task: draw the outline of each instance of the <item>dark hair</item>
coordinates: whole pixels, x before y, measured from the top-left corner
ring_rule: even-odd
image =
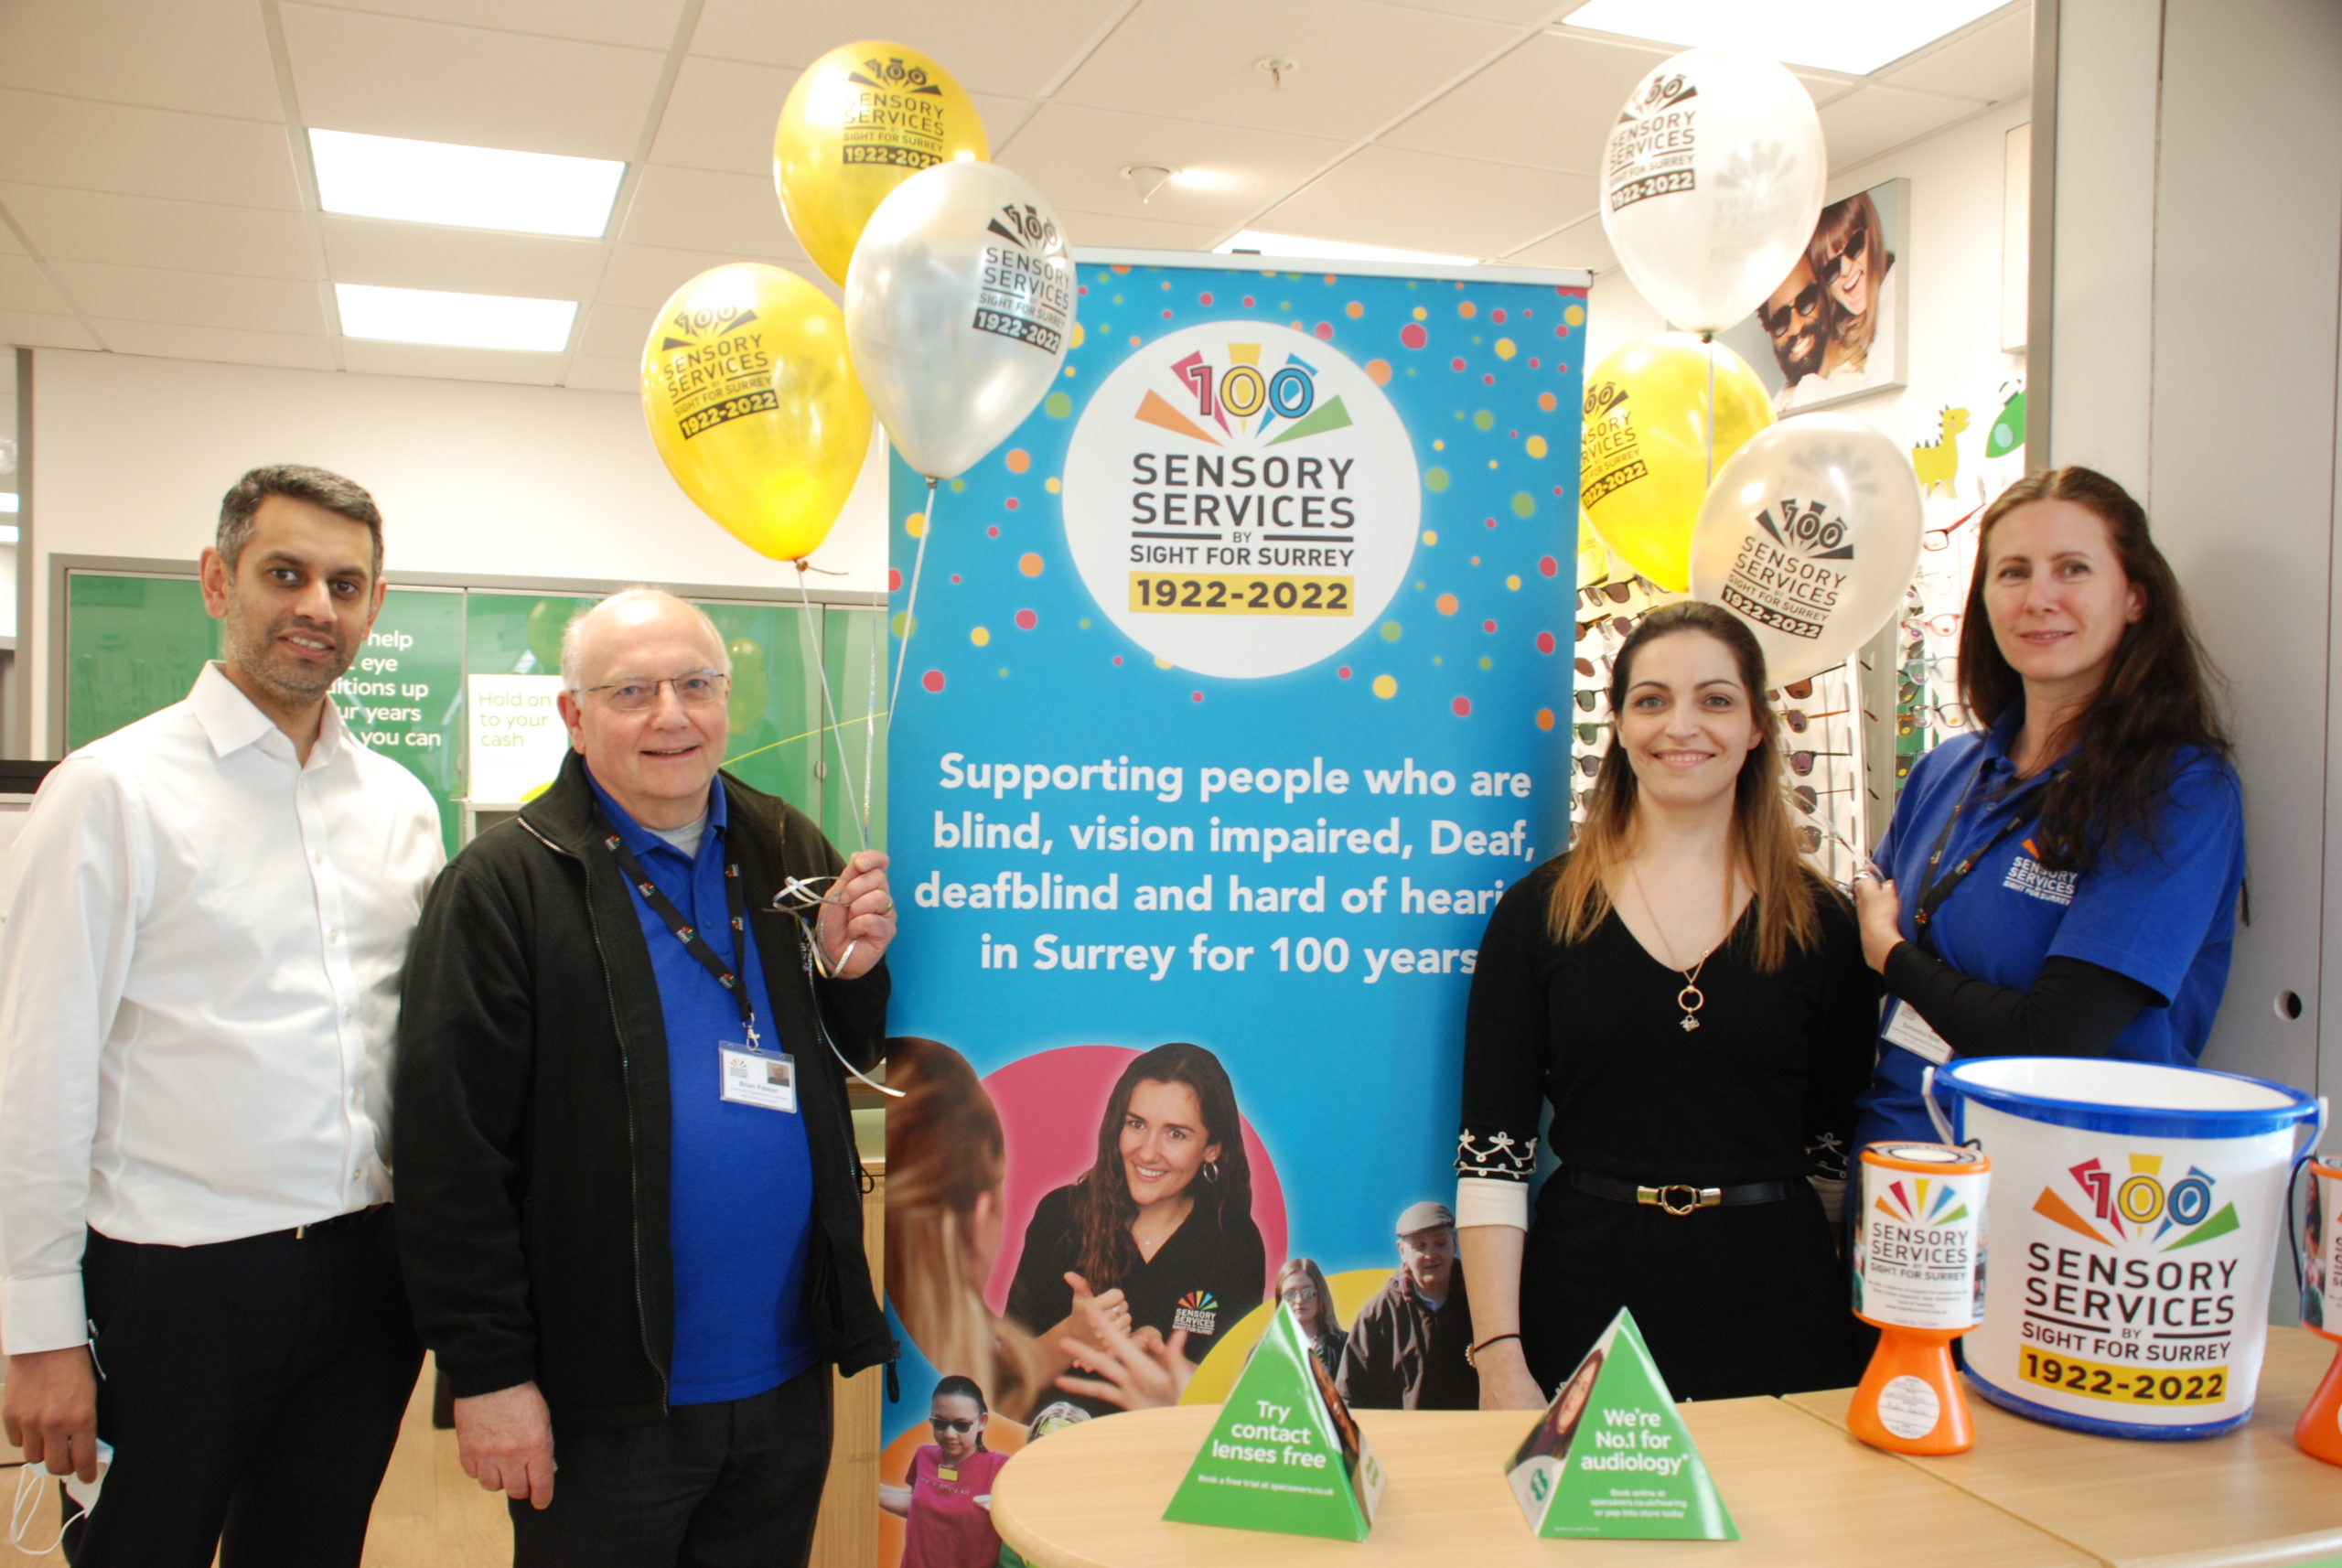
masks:
[[[1222,1146],[1215,1176],[1199,1176],[1187,1190],[1196,1206],[1190,1219],[1205,1213],[1215,1230],[1248,1218],[1252,1208],[1250,1175],[1232,1086],[1224,1068],[1210,1051],[1190,1043],[1168,1043],[1142,1054],[1126,1068],[1109,1098],[1100,1127],[1095,1162],[1075,1184],[1070,1199],[1071,1222],[1078,1240],[1077,1269],[1099,1292],[1113,1287],[1133,1276],[1143,1262],[1130,1230],[1138,1210],[1131,1196],[1118,1144],[1135,1086],[1145,1081],[1184,1085],[1196,1095],[1204,1125],[1204,1142]]]
[[[1780,723],[1764,696],[1767,682],[1763,650],[1746,624],[1715,604],[1686,600],[1650,610],[1630,631],[1614,659],[1607,695],[1614,724],[1624,709],[1635,662],[1645,647],[1665,637],[1696,632],[1715,639],[1731,653],[1751,705],[1759,742],[1745,757],[1736,779],[1729,851],[1749,880],[1756,906],[1754,963],[1760,971],[1776,971],[1787,961],[1790,949],[1810,950],[1820,940],[1820,899],[1832,896],[1826,883],[1799,859],[1795,831],[1780,782]],[[1583,941],[1609,912],[1606,876],[1633,853],[1638,784],[1615,730],[1588,797],[1586,820],[1550,897],[1547,925],[1558,943]]]
[[[2102,682],[2083,713],[2049,743],[2073,756],[2046,789],[2036,843],[2043,865],[2052,869],[2087,869],[2108,843],[2128,837],[2154,848],[2161,807],[2186,751],[2193,749],[2224,759],[2233,749],[2218,713],[2220,678],[2193,629],[2175,575],[2151,537],[2144,510],[2118,482],[2089,467],[2068,467],[2029,474],[2002,492],[1982,516],[1976,563],[1959,641],[1961,699],[1982,725],[1990,726],[2024,701],[2023,681],[2000,650],[1985,606],[1994,527],[2015,509],[2036,500],[2066,500],[2080,506],[2100,519],[2125,577],[2144,594],[2142,618],[2125,628]]]
[[[254,529],[253,518],[262,500],[274,495],[310,503],[368,528],[372,540],[371,575],[380,578],[382,560],[381,516],[370,492],[348,478],[322,468],[299,465],[272,465],[251,469],[223,496],[214,548],[232,573]]]
[[[930,1402],[948,1397],[964,1397],[974,1402],[980,1416],[990,1413],[982,1388],[972,1379],[964,1375],[951,1374],[940,1379],[931,1395]],[[980,1423],[972,1432],[978,1450],[984,1449],[983,1427]]]

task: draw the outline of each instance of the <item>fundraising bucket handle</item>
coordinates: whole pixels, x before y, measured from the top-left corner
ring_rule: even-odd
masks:
[[[2290,1166],[2285,1194],[2285,1230],[2294,1265],[2294,1276],[2298,1281],[2304,1274],[2300,1231],[2295,1208],[2295,1194],[2300,1188],[2300,1176],[2304,1166],[2314,1156],[2330,1113],[2328,1098],[2320,1095],[2316,1101],[2316,1114],[2310,1123],[2309,1138],[2297,1147]]]
[[[1937,1069],[1931,1063],[1923,1069],[1921,1097],[1930,1120],[1937,1130],[1941,1142],[1946,1144],[1953,1144],[1959,1142],[1949,1121],[1935,1095]]]

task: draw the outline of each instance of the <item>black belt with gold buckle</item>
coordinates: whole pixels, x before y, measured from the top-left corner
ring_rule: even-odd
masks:
[[[1679,1218],[1706,1208],[1750,1206],[1783,1201],[1796,1189],[1791,1182],[1775,1181],[1713,1187],[1677,1183],[1652,1186],[1641,1185],[1568,1166],[1563,1173],[1571,1187],[1586,1194],[1609,1200],[1656,1207]]]

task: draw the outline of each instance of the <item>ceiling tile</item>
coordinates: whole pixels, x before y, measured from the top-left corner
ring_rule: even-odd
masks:
[[[1351,0],[1144,0],[1057,93],[1058,101],[1260,129],[1352,139],[1363,137],[1442,88],[1512,39],[1514,31],[1502,26]],[[1287,56],[1300,63],[1278,89],[1252,62],[1268,54]]]
[[[741,258],[727,252],[676,250],[654,246],[614,244],[594,302],[656,310],[689,280],[710,269]],[[811,277],[811,263],[801,263],[794,270]]]
[[[1537,25],[1549,18],[1556,7],[1553,0],[1390,0],[1404,8],[1505,23],[1518,27]]]
[[[1113,249],[1149,249],[1207,252],[1229,231],[1230,226],[1181,223],[1124,214],[1106,214],[1060,209],[1059,216],[1066,233],[1076,248]]]
[[[1822,108],[1821,115],[1832,175],[1941,128],[1982,108],[1977,102],[1873,85],[1865,87]]]
[[[280,10],[302,115],[309,125],[337,130],[500,148],[622,160],[633,156],[664,60],[660,52],[573,42],[288,4]]]
[[[684,0],[338,0],[334,8],[615,45],[666,50],[671,47]]]
[[[1000,162],[1029,179],[1056,207],[1168,222],[1230,228],[1275,201],[1345,150],[1345,143],[1144,114],[1119,113],[1052,102],[1044,106]],[[1137,188],[1118,174],[1121,166],[1145,162],[1181,171],[1182,178],[1164,186],[1150,202],[1141,203]]]
[[[1787,69],[1807,87],[1810,94],[1819,105],[1866,80],[1841,72],[1788,63]],[[1606,41],[1629,47],[1655,49],[1662,60],[1691,47],[1664,40],[1640,38],[1572,27],[1557,27],[1552,30],[1561,36],[1583,39]]]
[[[42,253],[52,258],[115,262],[140,265],[311,281],[319,275],[306,216],[296,213],[29,185],[0,185],[0,199]]]
[[[1598,273],[1609,271],[1618,264],[1597,213],[1502,258],[1506,264],[1578,268]]]
[[[17,3],[0,6],[0,86],[32,89],[74,97],[281,123],[283,109],[259,6],[247,0],[175,0],[165,5],[147,0],[70,0],[70,4]]]
[[[1017,136],[1042,104],[1037,100],[976,93],[971,96],[984,125],[989,144],[996,156]]]
[[[1255,226],[1273,232],[1478,257],[1497,256],[1549,230],[1555,221],[1595,209],[1596,184],[1592,177],[1378,146],[1370,146],[1261,218]]]
[[[91,317],[273,332],[321,334],[330,330],[320,284],[130,266],[83,261],[60,261],[50,263],[59,281]]]
[[[330,338],[324,336],[231,330],[215,328],[98,318],[91,323],[112,351],[141,356],[329,371],[335,369]]]
[[[0,89],[0,181],[14,181],[289,210],[303,207],[285,126],[111,104]]]
[[[633,357],[639,364],[645,341],[658,315],[657,309],[598,305],[590,311],[573,346],[578,354],[604,358]]]
[[[59,293],[40,266],[28,257],[22,254],[0,258],[0,311],[70,315],[71,307]]]
[[[798,73],[791,70],[734,60],[692,57],[682,62],[650,155],[653,163],[771,177],[775,122]]]
[[[827,0],[707,0],[690,48],[695,53],[801,69],[833,48],[852,42],[891,39],[912,42],[970,91],[1032,97],[1077,58],[1091,38],[1121,10],[1125,0],[1019,0],[1013,10],[947,0],[860,0],[849,8]]]
[[[645,166],[618,237],[634,243],[721,252],[733,260],[758,259],[802,266],[807,260],[786,227],[770,177],[652,165]]]
[[[43,347],[97,350],[103,346],[72,316],[20,312],[0,308],[0,344],[27,347]],[[6,379],[13,388],[13,375]]]
[[[341,342],[345,370],[360,374],[381,374],[541,385],[555,385],[565,357],[560,354],[452,348],[350,338]]]
[[[1597,174],[1610,131],[1634,87],[1665,57],[1664,52],[1581,34],[1545,33],[1532,38],[1378,140],[1383,145],[1591,175]]]
[[[18,242],[14,231],[7,223],[0,220],[0,254],[17,255],[26,253],[23,246]]]
[[[561,384],[573,389],[617,392],[639,395],[641,383],[639,360],[581,355],[572,357],[567,373]]]
[[[528,235],[328,215],[320,220],[331,275],[334,281],[385,286],[586,301],[592,295],[602,269],[607,247],[603,242]]]
[[[2029,93],[2032,87],[2032,19],[2029,6],[2019,6],[2014,12],[1984,24],[1918,57],[1909,64],[1880,74],[1879,81],[1887,84],[1973,98],[1985,102],[2002,102]]]

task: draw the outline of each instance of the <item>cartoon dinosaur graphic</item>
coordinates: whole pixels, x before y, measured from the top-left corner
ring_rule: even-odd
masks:
[[[1938,488],[1950,492],[1957,476],[1959,458],[1954,438],[1970,426],[1970,411],[1963,407],[1946,406],[1940,413],[1940,434],[1936,442],[1916,445],[1911,449],[1914,467],[1924,491]]]

